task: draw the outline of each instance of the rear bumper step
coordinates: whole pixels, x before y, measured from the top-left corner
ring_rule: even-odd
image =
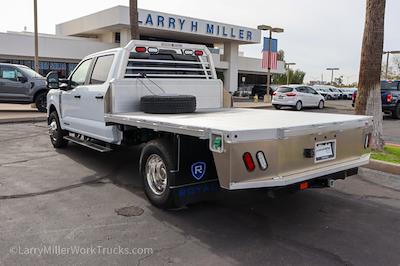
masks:
[[[286,176],[281,176],[271,179],[260,179],[247,181],[245,182],[231,183],[229,189],[233,190],[270,187],[268,188],[277,187],[283,187],[298,183],[305,181],[310,180],[317,178],[336,179],[342,179],[348,176],[357,174],[356,169],[361,166],[365,165],[369,163],[369,156],[363,156],[359,159],[355,160],[321,168],[313,170]]]

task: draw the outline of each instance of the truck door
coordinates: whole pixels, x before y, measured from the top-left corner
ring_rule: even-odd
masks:
[[[22,73],[12,66],[0,66],[0,101],[7,102],[25,102],[29,100],[28,94],[29,92],[30,84],[27,82],[28,80]]]
[[[63,91],[61,97],[61,107],[63,128],[70,130],[74,132],[80,133],[84,134],[86,126],[84,117],[84,112],[88,112],[91,111],[85,108],[82,110],[83,103],[82,102],[84,95],[88,91],[87,85],[88,75],[92,66],[93,59],[89,59],[80,63],[69,79],[70,85],[70,89],[67,91]]]
[[[113,128],[105,126],[104,112],[105,114],[104,103],[105,95],[108,89],[109,84],[109,80],[111,77],[110,72],[114,58],[114,54],[110,54],[97,57],[94,60],[92,69],[88,79],[88,83],[85,87],[85,91],[82,95],[80,109],[81,107],[81,117],[86,120],[85,123],[85,130],[88,136],[98,139],[104,140],[104,138],[112,138]]]

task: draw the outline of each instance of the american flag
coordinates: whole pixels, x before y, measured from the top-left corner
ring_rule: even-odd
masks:
[[[277,49],[278,43],[277,39],[271,39],[271,52],[269,52],[269,45],[270,39],[268,38],[264,38],[264,42],[262,54],[263,54],[262,64],[262,68],[265,69],[269,69],[267,68],[273,69],[277,69],[277,63],[278,51]]]

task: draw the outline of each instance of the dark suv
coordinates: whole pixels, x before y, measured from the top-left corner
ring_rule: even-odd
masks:
[[[381,81],[381,92],[382,106],[382,110],[384,113],[391,114],[393,118],[398,119],[400,119],[400,81],[396,80],[397,81]],[[353,98],[353,108],[355,105],[355,103],[357,95],[357,91],[355,91],[352,98]]]
[[[255,96],[256,95],[261,99],[265,98],[264,97],[267,93],[267,86],[262,84],[256,84],[252,89],[251,96]],[[270,88],[269,92],[271,96],[272,95],[274,91],[270,86]]]
[[[0,103],[9,103],[24,104],[35,103],[39,112],[46,112],[46,99],[48,90],[46,86],[46,79],[28,67],[21,65],[6,64],[0,63]]]

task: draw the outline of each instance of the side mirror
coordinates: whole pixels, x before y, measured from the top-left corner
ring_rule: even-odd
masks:
[[[46,77],[47,83],[47,87],[50,89],[59,89],[59,79],[58,72],[54,71],[50,72],[49,72]]]
[[[27,78],[22,76],[23,77],[18,77],[18,81],[22,83],[24,83],[28,82],[28,79]]]

